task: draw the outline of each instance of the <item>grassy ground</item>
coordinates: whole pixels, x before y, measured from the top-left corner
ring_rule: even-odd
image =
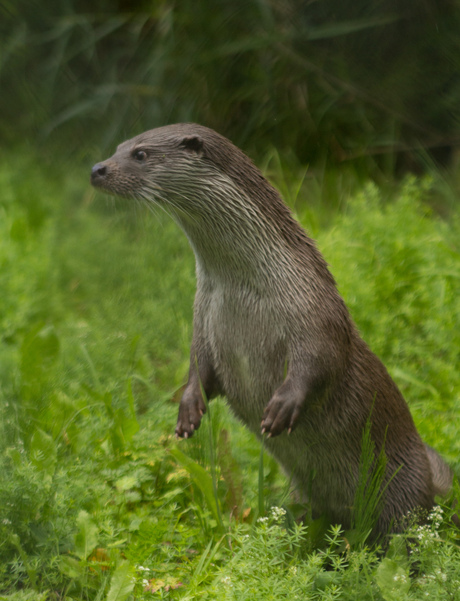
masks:
[[[262,455],[259,443],[230,416],[223,401],[212,402],[211,413],[194,439],[178,443],[172,438],[181,386],[186,376],[195,284],[193,257],[185,238],[164,215],[147,215],[121,203],[114,207],[90,192],[85,170],[61,176],[19,155],[2,157],[0,212],[1,299],[0,306],[0,599],[16,600],[235,599],[451,599],[460,599],[459,531],[444,513],[435,512],[426,528],[413,527],[407,539],[395,537],[385,554],[347,543],[334,525],[324,534],[318,521],[301,528],[291,522],[294,503],[288,493],[289,485],[270,456]],[[433,194],[429,182],[407,181],[392,201],[383,201],[376,187],[365,187],[327,227],[319,227],[301,196],[295,200],[296,211],[318,240],[361,332],[403,389],[423,438],[439,450],[458,472],[460,444],[456,419],[460,413],[460,217],[456,212],[443,222],[427,208]]]

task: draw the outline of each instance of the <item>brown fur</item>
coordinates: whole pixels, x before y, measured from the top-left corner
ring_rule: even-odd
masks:
[[[323,258],[313,242],[295,220],[279,195],[242,151],[214,131],[194,124],[179,124],[151,130],[121,144],[113,157],[93,167],[92,184],[108,192],[162,206],[183,229],[196,255],[197,283],[189,377],[180,406],[176,435],[187,438],[198,428],[205,409],[200,382],[208,398],[224,393],[234,413],[257,435],[268,434],[267,446],[302,491],[309,496],[314,513],[326,515],[349,528],[357,483],[363,428],[371,415],[371,434],[377,451],[383,446],[388,460],[387,481],[396,473],[386,491],[383,509],[375,531],[383,534],[413,508],[431,509],[435,495],[447,492],[451,481],[450,470],[436,452],[422,443],[402,395],[384,367],[360,337]]]

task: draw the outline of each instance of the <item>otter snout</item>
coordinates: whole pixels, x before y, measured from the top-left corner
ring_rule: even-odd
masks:
[[[102,185],[108,173],[108,166],[102,163],[98,163],[93,166],[91,173],[91,185],[96,186]]]

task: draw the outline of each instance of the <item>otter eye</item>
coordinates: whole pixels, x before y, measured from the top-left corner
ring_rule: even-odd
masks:
[[[141,150],[137,150],[135,151],[134,151],[132,156],[138,161],[143,161],[147,158],[147,154],[145,151]]]

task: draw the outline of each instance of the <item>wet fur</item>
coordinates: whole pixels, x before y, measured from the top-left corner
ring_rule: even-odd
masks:
[[[197,280],[189,378],[180,406],[176,434],[181,437],[190,437],[200,424],[205,408],[200,389],[200,382],[209,398],[223,393],[233,411],[255,434],[267,433],[267,447],[310,500],[313,510],[349,527],[357,482],[363,429],[371,415],[373,440],[378,453],[384,443],[388,463],[387,480],[397,472],[389,484],[376,532],[385,533],[389,528],[396,529],[403,516],[416,507],[431,509],[436,494],[446,494],[451,482],[451,471],[435,451],[422,442],[403,397],[386,370],[359,335],[320,252],[295,219],[277,193],[243,152],[214,131],[194,124],[178,124],[149,131],[120,145],[113,157],[93,167],[92,183],[108,192],[160,206],[183,228],[195,253]]]

